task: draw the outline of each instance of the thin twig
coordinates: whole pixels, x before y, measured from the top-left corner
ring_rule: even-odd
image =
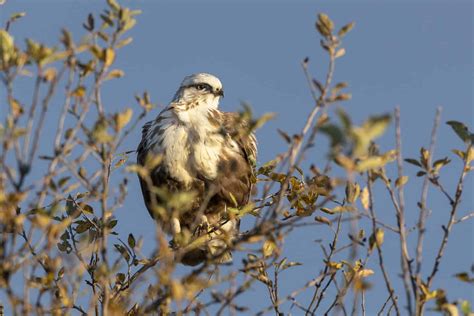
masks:
[[[405,207],[404,190],[403,185],[398,185],[398,209],[395,205],[398,227],[400,235],[401,262],[403,277],[403,281],[407,303],[408,312],[411,316],[413,312],[412,297],[410,289],[410,280],[412,280],[411,262],[412,260],[410,257],[407,244],[405,217]],[[396,139],[397,159],[398,178],[401,179],[403,176],[403,165],[401,135],[401,129],[400,108],[398,105],[395,110]],[[411,289],[416,296],[416,287],[413,282]]]
[[[429,183],[429,174],[427,173],[424,180],[422,188],[422,194],[420,204],[420,212],[418,222],[417,224],[418,228],[418,238],[416,252],[416,262],[415,270],[417,283],[419,282],[422,260],[422,255],[423,243],[425,232],[426,221],[427,213],[426,203],[428,194]],[[440,121],[441,112],[441,108],[437,108],[436,114],[431,134],[431,138],[429,150],[429,155],[427,163],[428,167],[431,165],[431,161],[433,156],[436,142],[436,135],[437,131]]]
[[[397,298],[387,272],[385,268],[381,245],[377,242],[375,242],[378,254],[379,261],[379,265],[383,275],[385,283],[391,299],[396,310],[397,315],[400,316],[400,311],[398,305]],[[374,202],[372,188],[372,181],[369,173],[367,173],[367,186],[369,194],[369,209],[371,214],[374,219],[376,218],[374,207]],[[377,228],[376,220],[372,220],[372,233],[375,236]]]

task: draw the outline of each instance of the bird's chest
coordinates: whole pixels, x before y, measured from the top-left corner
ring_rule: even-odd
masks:
[[[174,125],[167,128],[163,136],[164,161],[163,162],[169,174],[175,179],[187,185],[191,184],[196,177],[203,177],[210,180],[214,179],[217,175],[219,162],[224,141],[224,137],[220,134],[214,131],[196,128],[183,125]]]

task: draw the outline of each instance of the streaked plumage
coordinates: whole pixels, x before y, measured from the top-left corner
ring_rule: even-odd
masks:
[[[209,74],[202,73],[189,76],[184,79],[172,102],[152,121],[145,124],[142,133],[142,139],[137,151],[137,160],[140,165],[147,166],[147,162],[159,156],[162,160],[149,171],[150,179],[139,178],[146,206],[151,215],[162,225],[163,229],[175,238],[186,232],[194,238],[208,233],[209,241],[206,245],[187,253],[181,260],[184,264],[195,265],[215,255],[223,254],[219,261],[227,261],[230,257],[230,253],[226,253],[223,239],[231,240],[238,232],[239,221],[226,210],[230,207],[242,207],[248,203],[253,184],[253,172],[257,153],[255,136],[248,131],[246,122],[242,120],[238,113],[222,112],[218,109],[219,98],[223,95],[222,85],[218,78]],[[169,195],[178,192],[194,192],[191,202],[177,209],[169,203]]]

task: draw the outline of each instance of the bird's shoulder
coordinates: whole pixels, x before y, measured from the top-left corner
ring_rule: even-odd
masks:
[[[257,156],[257,140],[255,135],[251,129],[250,123],[241,113],[233,112],[220,112],[221,122],[222,126],[229,137],[231,137],[243,151],[249,163],[255,168]]]
[[[157,117],[153,120],[145,123],[142,128],[142,137],[137,149],[137,158],[139,162],[143,162],[149,150],[152,148],[160,145],[162,140],[162,136],[169,125],[173,123],[173,116],[169,108],[167,108],[159,113]]]

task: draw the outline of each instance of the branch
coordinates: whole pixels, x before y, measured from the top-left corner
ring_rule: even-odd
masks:
[[[384,280],[391,299],[397,315],[400,316],[400,311],[398,306],[397,297],[396,297],[387,272],[386,271],[384,263],[381,245],[377,242],[375,242],[377,249],[379,261],[379,265],[383,274]],[[367,174],[367,186],[369,194],[369,209],[373,219],[372,222],[372,232],[375,237],[377,226],[375,219],[376,217],[374,207],[374,203],[372,189],[372,183],[369,172]]]

